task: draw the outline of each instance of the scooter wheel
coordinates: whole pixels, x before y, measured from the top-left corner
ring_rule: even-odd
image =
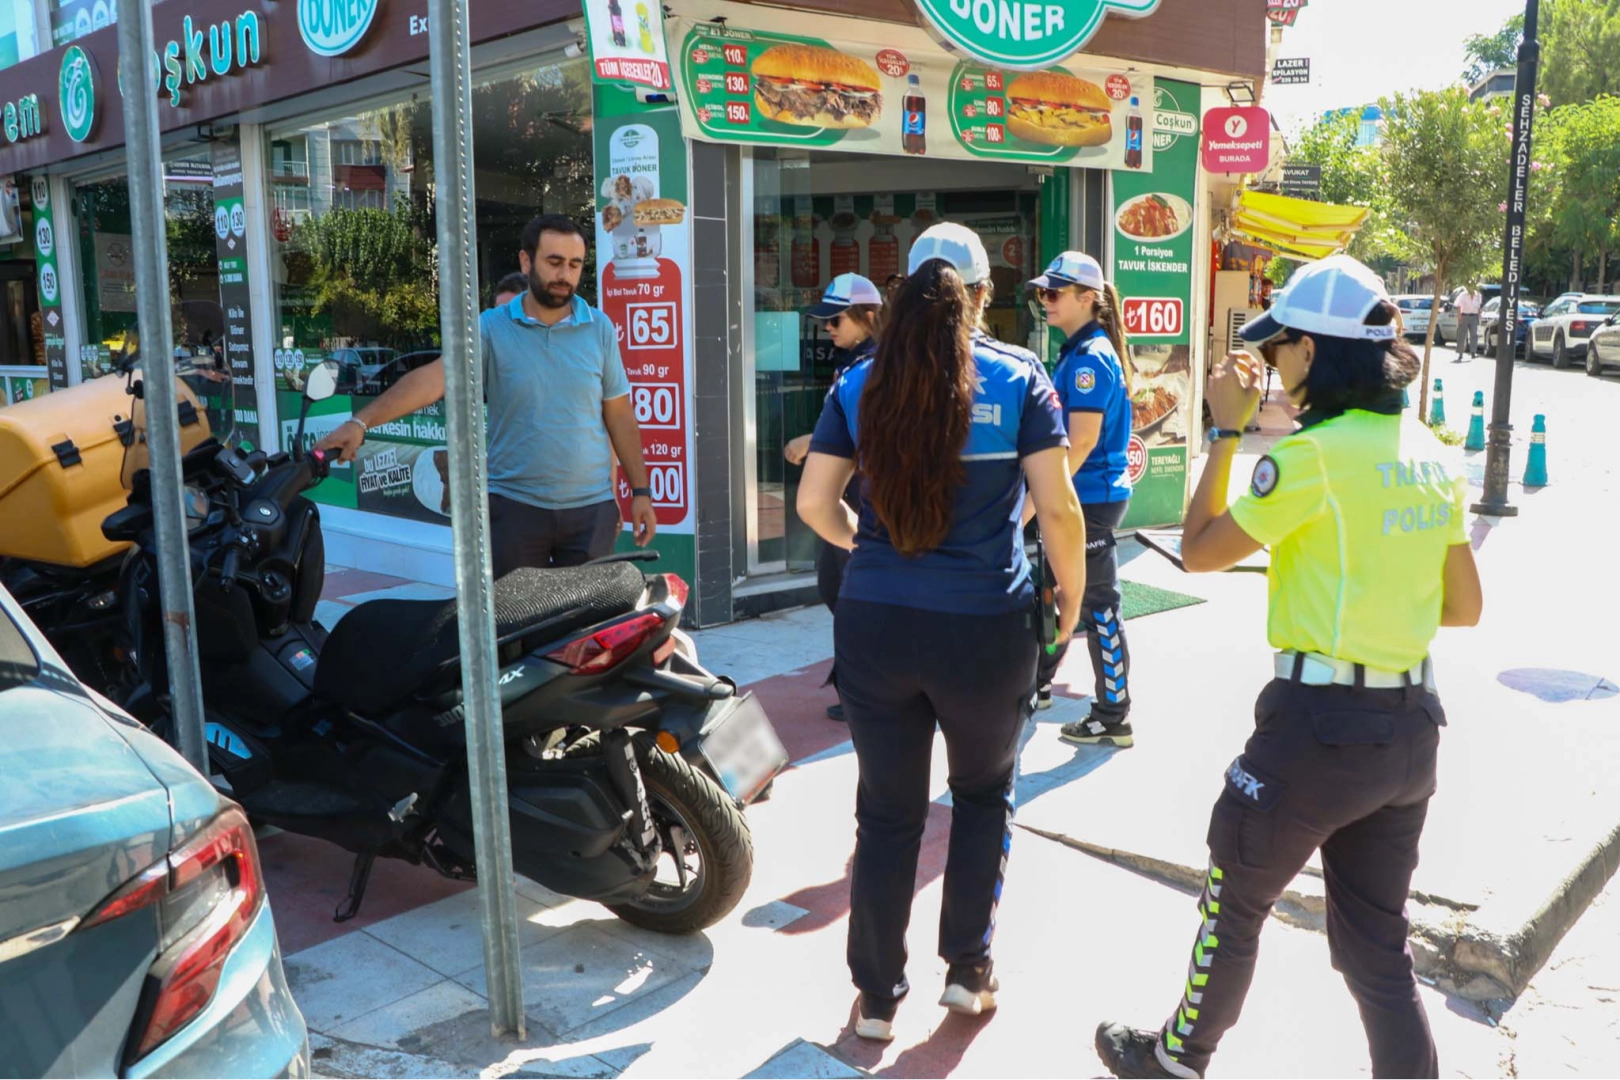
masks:
[[[650,808],[665,849],[656,879],[646,895],[629,903],[608,905],[609,911],[633,925],[666,934],[692,934],[718,923],[737,906],[751,881],[753,856],[751,832],[739,806],[715,781],[682,759],[663,752],[645,740],[637,739],[635,745]],[[684,885],[676,861],[685,865]]]

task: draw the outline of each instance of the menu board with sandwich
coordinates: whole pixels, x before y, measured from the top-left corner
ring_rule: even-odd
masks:
[[[771,30],[756,29],[759,10],[718,0],[700,0],[667,23],[679,82],[682,128],[688,137],[713,142],[844,150],[867,154],[1071,165],[1151,173],[1154,156],[1149,123],[1154,79],[1145,74],[1065,63],[1037,72],[1005,71],[957,61],[922,31],[815,14],[772,11]]]

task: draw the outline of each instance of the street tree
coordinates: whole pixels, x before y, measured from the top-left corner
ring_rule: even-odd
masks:
[[[1434,278],[1433,309],[1423,355],[1420,415],[1428,416],[1429,376],[1434,336],[1443,297],[1452,283],[1477,280],[1498,256],[1503,220],[1501,206],[1506,188],[1506,164],[1511,149],[1502,136],[1500,123],[1485,106],[1468,101],[1467,92],[1460,87],[1442,91],[1422,91],[1387,99],[1382,104],[1386,124],[1383,150],[1388,170],[1390,207],[1405,257],[1426,266]]]
[[[1299,136],[1290,154],[1290,163],[1318,165],[1322,170],[1320,197],[1325,202],[1366,207],[1371,211],[1368,221],[1352,240],[1347,252],[1360,259],[1381,269],[1402,246],[1401,239],[1392,235],[1392,230],[1399,231],[1390,214],[1388,172],[1384,156],[1378,146],[1358,145],[1361,122],[1356,110],[1324,116]]]
[[[1468,65],[1463,74],[1464,83],[1473,86],[1497,70],[1515,67],[1517,62],[1517,52],[1523,38],[1524,16],[1520,13],[1509,18],[1500,30],[1493,34],[1472,34],[1465,41],[1466,58]]]
[[[1609,255],[1620,247],[1620,105],[1620,98],[1606,95],[1584,104],[1565,106],[1548,113],[1545,137],[1538,137],[1537,158],[1552,165],[1538,176],[1538,199],[1549,204],[1548,223],[1553,242],[1572,252],[1571,288],[1577,287],[1582,275],[1583,259],[1596,260],[1599,293],[1607,284]]]
[[[1604,94],[1620,94],[1620,0],[1542,0],[1539,36],[1541,45],[1540,86],[1555,106],[1584,103]]]

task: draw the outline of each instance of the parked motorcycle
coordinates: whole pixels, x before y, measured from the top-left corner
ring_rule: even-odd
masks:
[[[347,897],[334,916],[342,922],[359,912],[375,858],[401,858],[460,880],[476,876],[455,601],[376,600],[356,606],[329,635],[313,618],[325,573],[319,509],[304,494],[327,475],[329,459],[301,448],[308,407],[334,393],[337,371],[330,362],[309,373],[293,452],[271,455],[203,440],[183,456],[191,565],[210,754],[216,781],[257,821],[338,844],[357,855]],[[517,871],[564,895],[601,902],[630,923],[669,933],[695,932],[723,918],[738,902],[752,875],[752,839],[741,809],[768,787],[787,757],[759,701],[703,668],[679,622],[689,589],[676,574],[644,574],[638,554],[567,570],[519,570],[496,581],[493,594],[514,861]],[[126,506],[106,518],[101,531],[127,553],[97,565],[115,576],[68,589],[39,586],[51,576],[36,561],[10,561],[0,574],[21,585],[20,600],[57,621],[41,623],[49,636],[75,636],[86,680],[156,730],[170,729],[167,664],[160,623],[149,472],[137,471]]]

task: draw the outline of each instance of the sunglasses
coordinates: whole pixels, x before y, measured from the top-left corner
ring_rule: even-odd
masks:
[[[835,315],[823,321],[825,326],[830,331],[834,331],[838,329],[846,317],[843,315]]]

